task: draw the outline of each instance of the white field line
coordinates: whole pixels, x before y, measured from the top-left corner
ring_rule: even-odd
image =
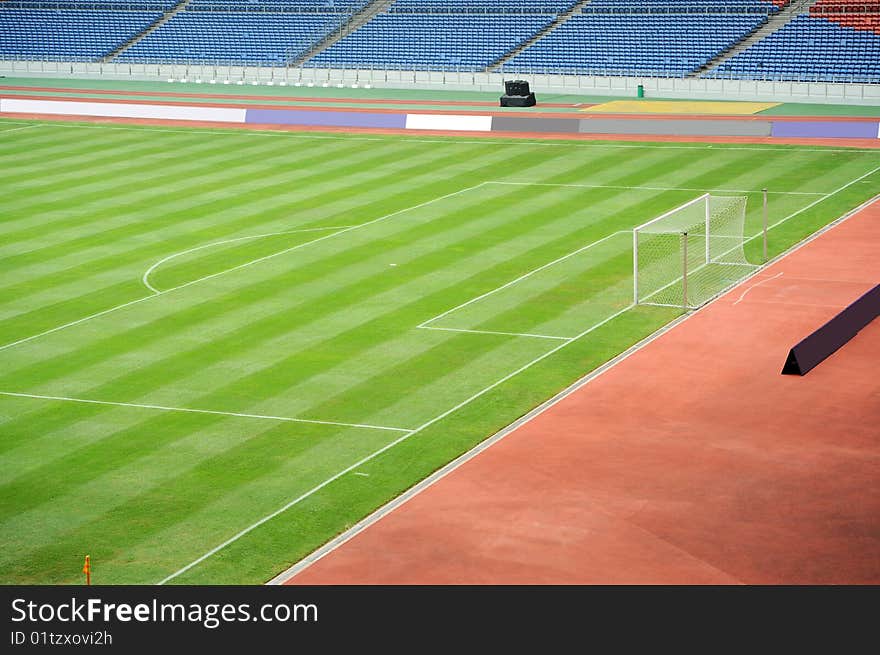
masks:
[[[702,143],[673,145],[658,144],[648,140],[643,143],[624,143],[608,141],[551,140],[535,141],[512,137],[506,140],[495,140],[488,138],[475,140],[441,137],[435,139],[421,138],[413,138],[406,135],[387,134],[374,137],[295,132],[286,130],[251,130],[232,127],[226,130],[210,130],[194,127],[180,129],[164,128],[157,128],[149,126],[125,126],[69,124],[59,120],[39,123],[46,126],[85,129],[130,130],[159,133],[190,134],[197,132],[201,134],[266,137],[282,136],[300,139],[370,141],[400,141],[437,144],[494,145],[516,146],[521,145],[548,147],[575,147],[641,149],[703,150],[716,148],[721,151],[741,151],[784,152],[792,147],[784,143],[776,147],[750,146],[733,146],[725,144]],[[797,147],[797,152],[810,152],[877,153],[877,149],[867,148]]]
[[[362,465],[412,436],[414,431],[403,435],[374,452],[342,470],[273,512],[265,516],[199,557],[180,569],[161,580],[157,584],[162,585],[174,579],[252,531],[261,525],[274,518],[348,473],[353,471]]]
[[[782,224],[817,205],[826,199],[835,195],[866,178],[880,171],[880,165],[855,179],[839,187],[825,196],[814,201],[802,208],[775,222],[768,226],[768,231]],[[762,236],[762,231],[745,240],[746,243]]]
[[[247,267],[252,265],[299,249],[307,246],[393,217],[478,188],[487,184],[483,182],[476,185],[443,195],[428,201],[355,225],[283,250],[191,281],[176,287],[154,292],[149,295],[127,302],[30,336],[0,346],[1,351],[18,345],[108,314],[144,301],[161,296],[166,294],[221,275]]]
[[[424,326],[417,326],[417,329],[431,330],[462,333],[490,335],[498,335],[524,337],[569,341],[570,337],[555,336],[530,333],[523,333],[499,331],[482,330],[438,327]]]
[[[32,128],[40,127],[42,124],[32,124],[15,128],[7,129],[0,130],[0,134],[4,134],[21,130],[24,130]]]
[[[166,293],[180,289],[235,271],[243,269],[268,260],[300,249],[313,244],[362,228],[381,222],[394,217],[479,188],[486,185],[486,181],[481,183],[455,191],[409,207],[404,208],[368,221],[342,229],[332,233],[291,247],[238,265],[191,281],[181,285],[165,290],[160,293]]]
[[[708,190],[704,188],[703,189],[683,187],[630,186],[618,185],[559,183],[547,183],[511,181],[490,181],[491,184],[525,186],[538,186],[584,188],[609,189],[632,190],[671,191],[685,191],[702,192],[713,191],[725,193],[740,193],[761,194],[762,190],[731,189],[721,188]],[[796,195],[823,196],[828,194],[820,192],[772,191],[767,191],[771,194],[786,195]]]
[[[149,277],[153,271],[165,263],[175,258],[204,249],[220,245],[241,241],[296,233],[300,233],[335,230],[340,230],[352,227],[354,226],[337,226],[317,228],[308,228],[284,231],[241,237],[208,243],[166,256],[149,267],[142,277],[142,282],[148,289],[156,294],[162,293],[161,291],[152,286],[149,282]]]
[[[101,311],[50,329],[44,331],[0,346],[0,351],[7,349],[68,328],[88,321],[97,318],[155,297],[160,294],[155,294],[142,297]]]
[[[272,579],[266,584],[275,585],[282,584],[359,534],[452,472],[490,448],[518,429],[605,373],[675,327],[694,316],[696,312],[683,314],[616,357],[594,370],[527,414],[490,437],[389,502],[341,534]],[[841,224],[874,202],[880,202],[879,194],[825,226],[809,237],[767,262],[766,267],[777,263]],[[722,298],[723,292],[703,307],[707,307]],[[758,274],[757,271],[736,284],[742,284]]]
[[[162,580],[157,584],[164,584],[179,576],[252,531],[261,525],[319,491],[337,479],[377,457],[386,451],[453,413],[517,375],[633,308],[635,304],[631,304],[567,341],[563,342],[461,402],[394,441],[381,448],[292,500],[280,508],[265,516]],[[878,198],[874,198],[822,229],[812,236],[770,261],[768,265],[803,246]],[[775,223],[774,227],[814,205],[843,190],[879,170],[879,167],[844,185],[801,210]],[[712,302],[723,295],[723,291]],[[730,286],[741,283],[749,277]],[[762,269],[758,268],[753,275]]]
[[[771,277],[763,279],[744,290],[740,296],[732,305],[736,305],[743,301],[746,296],[749,292],[755,288],[780,277],[783,276],[783,272],[780,272],[775,275]]]
[[[361,459],[309,490],[298,496],[280,508],[265,516],[162,580],[158,584],[164,584],[184,573],[273,518],[313,495],[334,481],[372,460],[393,447],[415,435],[515,376],[615,318],[635,306],[629,305],[574,337],[565,341],[500,379],[448,410],[424,423],[420,426]]]
[[[625,230],[615,232],[582,247],[534,269],[504,284],[441,313],[423,322],[416,327],[420,328],[424,328],[431,323],[441,319],[450,314],[469,305],[479,301],[489,296],[505,289],[545,269],[602,243],[612,238],[621,234],[630,234],[630,231]]]
[[[276,421],[336,426],[377,430],[400,432],[408,434],[412,432],[410,429],[376,425],[305,419],[267,415],[175,407],[148,404],[117,402],[58,396],[0,391],[0,396],[47,400],[122,407],[177,412],[217,415],[253,419],[260,419]]]

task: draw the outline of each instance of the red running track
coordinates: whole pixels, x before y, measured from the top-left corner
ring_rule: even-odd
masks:
[[[293,584],[749,583],[754,584],[880,583],[880,320],[875,320],[848,344],[804,377],[779,375],[789,347],[880,281],[880,202],[876,202],[703,309],[458,468],[287,581]]]

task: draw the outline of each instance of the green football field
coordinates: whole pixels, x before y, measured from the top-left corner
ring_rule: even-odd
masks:
[[[880,191],[879,151],[757,145],[654,144],[326,135],[5,121],[0,126],[0,565],[3,583],[79,583],[84,555],[91,554],[94,583],[257,583],[266,581],[407,488],[578,379],[679,316],[678,309],[632,305],[632,228],[706,192],[748,196],[747,236],[760,233],[762,187],[769,187],[769,255],[773,257]],[[745,250],[752,263],[761,263],[761,239],[750,239]]]

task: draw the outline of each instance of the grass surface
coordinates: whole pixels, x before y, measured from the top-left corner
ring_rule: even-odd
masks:
[[[0,122],[0,444],[0,568],[4,583],[79,583],[82,557],[91,554],[95,583],[253,583],[265,581],[368,513],[580,377],[675,318],[677,309],[628,306],[631,301],[631,239],[621,233],[708,190],[749,195],[748,234],[759,232],[761,187],[770,190],[771,257],[880,191],[878,153],[796,147],[540,142],[340,136],[12,122]],[[753,239],[746,252],[757,263],[761,244]]]

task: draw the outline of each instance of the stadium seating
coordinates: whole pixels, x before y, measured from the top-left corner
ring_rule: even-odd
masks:
[[[180,0],[6,0],[1,4],[5,7],[19,8],[64,10],[77,9],[103,10],[156,11],[166,11],[172,9]]]
[[[520,14],[534,13],[541,14],[557,14],[566,12],[577,4],[577,0],[397,0],[389,9],[391,13],[452,13],[456,14],[467,13],[482,13],[501,14],[505,13]]]
[[[354,31],[304,63],[310,67],[482,71],[501,63],[503,72],[683,77],[694,73],[751,34],[791,0],[593,0],[574,12],[577,0],[396,0]],[[179,0],[0,0],[0,57],[96,62],[114,53],[114,61],[146,63],[173,62],[285,66],[297,61],[369,5],[371,0],[191,0],[182,7]],[[880,0],[818,0],[810,10],[705,75],[720,78],[880,83]],[[116,51],[140,35],[139,39],[116,55]]]
[[[502,14],[468,11],[441,13],[415,13],[407,10],[420,4],[433,6],[439,3],[405,2],[399,8],[396,2],[389,12],[378,15],[365,25],[309,61],[307,65],[314,67],[373,67],[386,68],[475,71],[484,69],[549,26],[556,18],[555,13],[521,13],[514,16],[512,2]],[[569,8],[570,2],[545,3],[563,11]]]
[[[0,11],[0,57],[9,57],[29,59],[61,59],[71,61],[93,61],[107,55],[147,28],[162,16],[162,11],[101,10],[87,9],[39,9],[10,7],[4,6]]]
[[[160,28],[125,51],[118,57],[118,61],[129,62],[181,61],[190,62],[209,62],[266,65],[287,65],[346,21],[345,14],[311,12],[303,13],[263,11],[187,11],[176,14]]]
[[[860,30],[865,30],[880,34],[880,0],[821,0],[810,7],[810,14],[817,17],[821,17],[841,25]]]
[[[869,30],[843,26],[832,21],[804,14],[799,16],[779,30],[719,66],[710,76],[721,78],[791,81],[819,81],[869,83],[880,83],[880,35]]]
[[[559,72],[577,74],[636,75],[645,76],[682,77],[698,69],[766,22],[766,13],[719,14],[613,13],[584,13],[574,16],[567,22],[514,57],[505,65],[504,70],[514,72]]]
[[[192,0],[186,7],[187,11],[233,11],[238,12],[243,11],[309,13],[350,13],[359,11],[369,4],[369,0],[207,0]]]
[[[582,13],[711,13],[715,14],[732,13],[761,13],[765,14],[778,12],[780,8],[788,4],[790,0],[776,0],[772,2],[768,0],[592,0],[582,9]]]

